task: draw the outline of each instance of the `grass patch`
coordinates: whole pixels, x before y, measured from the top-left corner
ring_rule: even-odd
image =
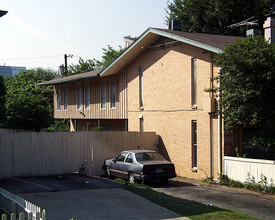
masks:
[[[137,187],[131,184],[126,184],[124,188],[127,190],[132,192],[154,203],[177,213],[180,215],[194,219],[205,219],[216,220],[224,219],[222,220],[241,219],[249,219],[247,220],[258,219],[244,214],[233,211],[228,210],[213,206],[208,206],[204,204],[191,201],[174,197],[163,193],[157,192],[146,186],[141,187]]]
[[[220,185],[224,185],[232,187],[241,188],[245,188],[250,190],[255,191],[263,192],[269,194],[275,194],[275,185],[273,184],[273,180],[272,180],[270,185],[268,185],[267,180],[267,178],[263,175],[261,173],[261,179],[258,183],[255,181],[255,177],[251,177],[249,173],[248,172],[247,180],[243,183],[239,181],[234,180],[229,178],[225,175],[220,175],[219,178],[219,183]]]

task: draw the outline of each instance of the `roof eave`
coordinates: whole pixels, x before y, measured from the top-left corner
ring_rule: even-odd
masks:
[[[77,78],[69,80],[66,80],[64,77],[64,80],[59,82],[53,82],[49,81],[38,83],[37,86],[43,86],[56,85],[60,84],[73,82],[76,81],[84,80],[92,78],[96,78],[100,77],[98,73],[96,76],[90,76]]]
[[[100,73],[100,76],[111,74],[116,74],[114,73],[109,73],[112,68],[116,64],[130,51],[138,45],[151,31],[151,28],[149,28],[143,32],[138,39],[133,42],[121,55],[117,58],[107,67]]]
[[[159,30],[151,28],[151,32],[162,36],[165,37],[181,42],[194,46],[207,50],[211,52],[218,53],[222,53],[223,51],[222,49],[205,44],[195,41],[189,39],[176,35]]]
[[[116,69],[113,67],[120,62],[122,58],[134,48],[143,40],[147,37],[147,35],[151,33],[156,35],[165,37],[181,42],[201,48],[218,54],[223,52],[223,49],[222,49],[205,44],[192,40],[176,35],[159,30],[152,28],[148,28],[147,30],[142,33],[140,37],[131,44],[120,56],[116,59],[106,68],[100,73],[100,76],[115,74],[117,72],[112,72],[112,69]]]

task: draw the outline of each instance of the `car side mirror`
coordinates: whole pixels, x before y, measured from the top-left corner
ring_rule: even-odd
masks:
[[[113,157],[113,162],[116,163],[116,159],[114,158]]]

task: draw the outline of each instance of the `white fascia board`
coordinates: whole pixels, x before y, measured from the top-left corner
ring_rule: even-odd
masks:
[[[164,37],[170,38],[175,40],[181,42],[198,47],[215,53],[222,53],[223,51],[223,50],[212,46],[195,41],[179,36],[169,33],[159,30],[153,29],[153,28],[149,31],[152,33],[160,35]]]

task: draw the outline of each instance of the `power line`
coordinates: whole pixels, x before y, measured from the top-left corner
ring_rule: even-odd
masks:
[[[53,55],[55,56],[50,56],[36,57],[21,58],[0,58],[0,59],[5,60],[24,60],[37,59],[41,59],[52,58],[61,57],[64,55]]]

